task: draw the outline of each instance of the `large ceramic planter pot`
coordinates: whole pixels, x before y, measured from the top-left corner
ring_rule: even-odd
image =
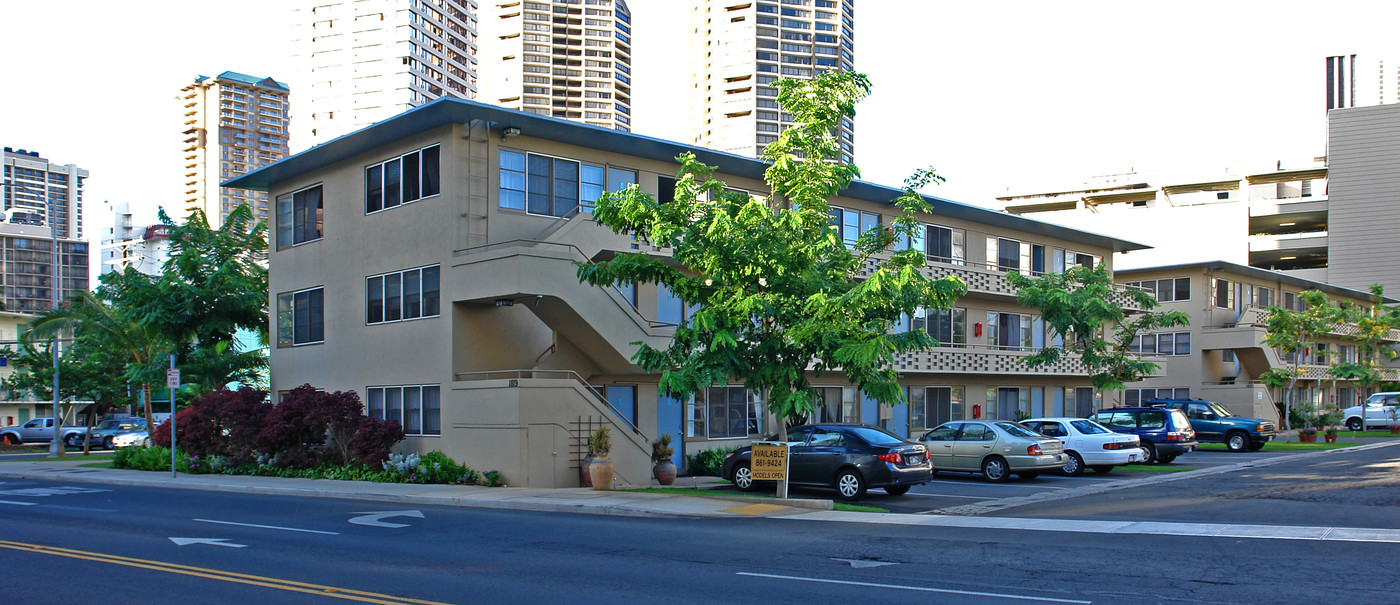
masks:
[[[1389,428],[1391,434],[1400,434],[1400,425],[1390,425]]]
[[[614,475],[614,464],[605,454],[594,458],[589,468],[592,488],[596,490],[606,490],[612,487]]]
[[[580,487],[591,487],[593,485],[590,472],[590,467],[594,457],[588,454],[580,463]]]
[[[669,460],[658,462],[653,466],[653,475],[660,485],[667,486],[672,485],[677,475],[677,470],[673,462]]]
[[[1315,433],[1311,434],[1300,433],[1299,436],[1300,442],[1307,443],[1312,443],[1316,441],[1317,436]]]
[[[1335,443],[1337,439],[1337,434],[1333,433],[1323,435],[1326,443]]]

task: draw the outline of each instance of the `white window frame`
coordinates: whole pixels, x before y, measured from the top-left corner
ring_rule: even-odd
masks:
[[[366,416],[381,420],[396,420],[408,436],[427,437],[441,437],[441,384],[415,384],[413,385],[384,385],[370,386],[366,388]],[[410,430],[406,421],[408,417],[407,393],[409,389],[417,389],[419,394],[418,415],[418,427],[416,432]],[[436,401],[437,427],[436,432],[429,432],[428,426],[429,414],[428,399],[423,395],[431,388],[437,393]],[[399,413],[397,418],[389,418],[387,412],[387,401],[391,390],[399,393]],[[379,407],[375,405],[375,392],[380,394]]]
[[[440,144],[433,144],[377,163],[364,166],[365,182],[365,215],[375,214],[411,203],[439,196],[441,192],[441,167],[442,161]],[[424,170],[422,156],[423,152],[434,148],[438,148],[438,166],[437,191],[429,195],[423,195]],[[391,206],[386,206],[386,185],[384,181],[385,168],[390,162],[398,161],[400,166],[399,179],[399,201]],[[407,199],[404,193],[404,184],[407,180],[403,168],[404,159],[414,155],[418,155],[418,172],[416,176],[418,183],[418,196],[411,200]],[[370,170],[379,168],[379,207],[374,210],[369,210],[370,200],[369,189],[371,184]]]

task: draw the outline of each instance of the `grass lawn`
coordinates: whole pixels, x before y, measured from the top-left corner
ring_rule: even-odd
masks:
[[[1193,470],[1194,468],[1169,465],[1128,464],[1114,467],[1114,471],[1137,472],[1149,472],[1162,473],[1183,472]]]
[[[608,490],[612,491],[671,494],[703,497],[710,496],[723,496],[730,497],[735,496],[760,499],[777,500],[775,496],[771,495],[754,493],[739,493],[729,492],[717,493],[712,490],[704,489],[668,487],[648,487],[644,488],[619,490]],[[888,509],[876,507],[849,504],[840,502],[833,502],[833,510],[855,512],[889,513]]]
[[[1322,440],[1312,443],[1303,443],[1296,441],[1271,441],[1260,451],[1303,451],[1336,449],[1361,445],[1355,442],[1342,442],[1339,435],[1339,441],[1334,443],[1327,443]],[[1223,444],[1213,443],[1199,444],[1199,450],[1227,451],[1227,447]]]

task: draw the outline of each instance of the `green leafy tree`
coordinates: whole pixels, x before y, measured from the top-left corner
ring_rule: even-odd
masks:
[[[126,360],[118,353],[114,353],[93,338],[80,336],[60,348],[60,417],[67,417],[77,401],[91,401],[86,407],[87,425],[93,425],[97,413],[126,401],[126,383],[122,378]],[[53,395],[52,339],[29,339],[27,333],[12,347],[0,347],[0,355],[4,355],[15,370],[4,382],[7,388],[28,394],[39,401],[52,401]]]
[[[870,229],[848,250],[830,224],[828,201],[859,175],[856,166],[840,163],[839,143],[833,135],[843,117],[854,115],[854,104],[869,93],[869,81],[864,75],[830,70],[812,81],[779,80],[779,102],[795,123],[764,150],[763,159],[770,163],[765,175],[772,196],[764,200],[730,190],[690,153],[681,154],[674,201],[658,202],[635,186],[600,197],[593,214],[594,220],[614,231],[672,250],[670,257],[626,252],[610,260],[579,264],[578,279],[593,286],[656,283],[699,309],[678,326],[668,346],[660,349],[641,343],[633,360],[647,372],[661,372],[660,390],[683,399],[707,387],[739,379],[750,389],[768,392],[769,411],[778,416],[783,437],[788,423],[807,417],[814,409],[814,393],[806,372],[839,371],[871,397],[888,403],[904,397],[891,364],[896,354],[933,346],[935,341],[925,330],[892,333],[897,319],[917,308],[948,309],[967,288],[956,276],[931,281],[918,270],[927,263],[921,250],[891,250],[921,226],[914,214],[932,210],[917,190],[942,179],[930,170],[921,170],[907,181],[904,193],[893,201],[900,214],[889,227]],[[869,259],[884,259],[868,278],[859,278]]]
[[[51,338],[65,332],[74,334],[77,342],[101,351],[101,355],[120,360],[120,365],[111,372],[111,379],[140,385],[146,404],[146,414],[149,425],[154,426],[150,412],[150,384],[164,379],[159,363],[165,359],[171,349],[169,343],[154,324],[141,322],[135,313],[99,299],[90,292],[78,292],[63,306],[42,312],[31,322],[23,340],[31,343],[36,339]],[[61,367],[61,382],[68,383],[70,374]]]
[[[1374,284],[1369,288],[1373,298],[1371,306],[1363,306],[1346,303],[1336,306],[1334,317],[1335,323],[1355,325],[1355,330],[1347,336],[1357,344],[1357,361],[1337,364],[1331,369],[1333,375],[1340,379],[1352,381],[1364,387],[1360,397],[1364,400],[1368,393],[1384,380],[1380,362],[1395,358],[1396,351],[1385,343],[1389,341],[1390,331],[1400,326],[1400,306],[1384,306],[1384,285]]]
[[[1308,290],[1299,294],[1299,298],[1305,305],[1306,310],[1301,312],[1277,306],[1268,307],[1265,325],[1265,344],[1274,348],[1290,362],[1287,368],[1270,368],[1270,378],[1265,384],[1279,384],[1283,377],[1287,377],[1286,390],[1284,394],[1284,424],[1286,430],[1291,430],[1293,409],[1296,405],[1296,384],[1300,371],[1299,367],[1301,355],[1321,335],[1329,332],[1335,324],[1342,320],[1342,310],[1318,290]]]
[[[1139,335],[1157,329],[1189,325],[1189,316],[1181,312],[1151,312],[1159,305],[1154,297],[1136,288],[1118,289],[1106,265],[1093,268],[1074,265],[1061,274],[1051,273],[1035,278],[1012,272],[1007,274],[1008,281],[1018,289],[1018,301],[1021,305],[1038,309],[1046,325],[1063,340],[1063,346],[1047,346],[1024,358],[1026,365],[1033,368],[1053,364],[1067,353],[1077,354],[1090,374],[1090,381],[1099,392],[1123,390],[1125,383],[1136,382],[1156,371],[1160,367],[1132,352],[1131,345]],[[1142,313],[1127,314],[1118,300],[1120,296],[1127,296]],[[1105,336],[1110,329],[1112,333],[1111,339]]]

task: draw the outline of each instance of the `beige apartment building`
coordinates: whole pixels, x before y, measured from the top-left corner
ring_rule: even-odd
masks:
[[[755,158],[792,120],[778,108],[776,81],[781,78],[809,79],[826,70],[854,71],[854,0],[692,0],[690,16],[690,83],[689,142],[696,145]],[[842,161],[849,163],[854,160],[854,122],[846,117],[839,127]]]
[[[1134,350],[1162,366],[1155,376],[1128,385],[1121,395],[1113,393],[1108,404],[1133,405],[1151,398],[1200,398],[1218,402],[1237,414],[1278,421],[1283,426],[1279,410],[1285,393],[1262,384],[1258,377],[1271,368],[1289,368],[1294,358],[1264,344],[1268,306],[1302,310],[1299,292],[1318,289],[1333,300],[1368,306],[1373,303],[1370,293],[1296,277],[1291,274],[1220,261],[1116,271],[1115,278],[1119,284],[1148,290],[1161,304],[1159,311],[1179,311],[1190,315],[1190,325],[1147,333],[1133,343]],[[1300,374],[1294,402],[1311,402],[1319,409],[1354,405],[1363,396],[1358,385],[1333,379],[1327,370],[1334,362],[1357,361],[1357,345],[1342,330],[1320,338],[1298,356]],[[1388,368],[1382,370],[1386,381],[1400,380],[1400,369]],[[1400,343],[1400,330],[1392,330],[1387,343]]]
[[[631,126],[632,71],[631,14],[624,0],[495,0],[482,7],[480,25],[482,38],[491,42],[481,47],[481,92],[478,99],[505,107],[630,132]]]
[[[184,179],[182,188],[183,212],[173,218],[180,220],[195,210],[203,211],[212,227],[217,227],[238,205],[247,204],[259,220],[268,220],[268,199],[266,193],[222,188],[218,183],[281,159],[288,154],[288,112],[289,88],[271,78],[258,78],[227,70],[215,77],[199,76],[190,84],[182,88],[177,98],[181,113],[181,155]]]
[[[766,196],[762,161],[469,101],[442,99],[225,183],[268,192],[278,201],[270,260],[270,301],[275,310],[271,388],[281,392],[301,384],[358,392],[371,416],[401,420],[410,436],[402,447],[417,451],[439,450],[476,468],[499,468],[510,485],[577,486],[582,432],[601,423],[614,427],[614,456],[621,482],[645,485],[650,479],[649,442],[664,432],[676,436],[678,461],[703,449],[746,444],[773,429],[763,393],[720,384],[686,402],[658,395],[656,375],[646,374],[631,362],[638,341],[662,347],[687,312],[687,303],[652,285],[615,289],[579,285],[575,263],[629,252],[668,253],[618,235],[589,220],[589,208],[602,192],[634,185],[664,201],[674,193],[675,155],[691,150],[731,187]],[[897,360],[910,404],[894,406],[871,401],[837,375],[822,375],[816,419],[870,423],[910,436],[952,418],[1013,418],[1017,413],[1085,415],[1098,406],[1085,369],[1073,358],[1047,368],[1028,369],[1021,360],[1031,350],[1054,342],[1033,310],[1019,306],[1005,274],[1063,270],[1066,265],[1100,263],[1141,245],[932,197],[924,236],[906,244],[926,251],[928,276],[958,275],[970,289],[952,311],[917,313],[904,326],[926,328],[943,344]],[[898,189],[858,181],[832,202],[832,224],[848,242],[861,231],[891,220]]]

